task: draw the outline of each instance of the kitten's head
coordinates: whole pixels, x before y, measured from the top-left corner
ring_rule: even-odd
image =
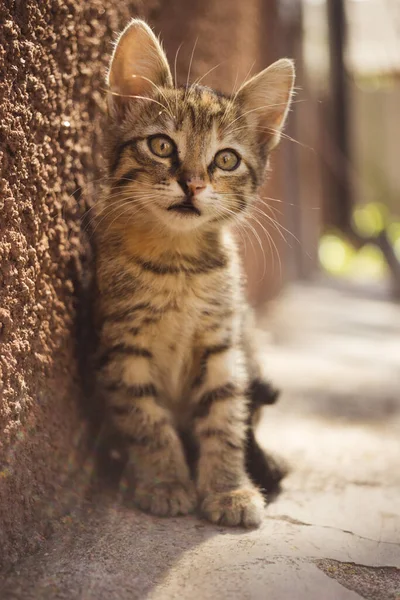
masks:
[[[210,89],[197,84],[183,88],[174,87],[170,69],[161,45],[151,30],[143,21],[133,20],[122,33],[115,47],[108,75],[109,101],[108,155],[112,185],[109,202],[118,204],[124,219],[166,226],[171,230],[180,231],[216,226],[245,213],[263,179],[269,151],[278,143],[289,107],[294,81],[293,62],[287,59],[280,60],[248,81],[231,97],[224,96]]]

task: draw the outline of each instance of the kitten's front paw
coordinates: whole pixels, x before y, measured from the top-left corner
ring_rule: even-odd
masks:
[[[247,528],[254,528],[260,526],[263,517],[264,501],[260,492],[256,488],[250,487],[224,492],[216,492],[208,494],[204,499],[201,505],[201,509],[206,518],[213,523],[230,526],[243,526]]]
[[[144,511],[157,516],[170,516],[185,515],[193,511],[196,505],[197,498],[195,488],[191,481],[185,482],[175,481],[169,482],[160,482],[155,484],[138,482],[134,492],[134,501],[137,506]]]

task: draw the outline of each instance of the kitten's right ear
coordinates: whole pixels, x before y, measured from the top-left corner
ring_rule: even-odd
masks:
[[[286,59],[280,59],[264,70],[259,73],[243,84],[236,95],[237,100],[245,109],[245,113],[257,128],[260,141],[267,144],[269,151],[279,143],[281,134],[290,106],[293,90],[295,75],[294,64],[292,60]]]
[[[107,80],[109,91],[109,106],[110,112],[113,108],[125,106],[131,97],[153,97],[157,87],[169,87],[173,85],[171,73],[166,56],[160,43],[148,25],[142,20],[134,19],[124,30],[116,43],[110,64]]]

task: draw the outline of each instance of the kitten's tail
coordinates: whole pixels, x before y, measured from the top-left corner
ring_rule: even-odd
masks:
[[[258,378],[252,381],[249,387],[248,393],[250,401],[250,416],[246,444],[246,469],[252,480],[261,490],[268,499],[279,492],[280,484],[281,480],[287,475],[289,469],[283,460],[279,459],[264,451],[259,445],[255,436],[254,430],[259,420],[262,407],[266,405],[274,404],[277,400],[279,396],[279,391],[273,387],[270,383]]]

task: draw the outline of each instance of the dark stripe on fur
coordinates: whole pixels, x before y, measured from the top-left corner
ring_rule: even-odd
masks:
[[[153,317],[145,317],[141,322],[142,325],[149,325],[154,324],[159,322],[161,317],[157,318]]]
[[[105,314],[104,319],[107,321],[112,321],[119,322],[127,320],[139,311],[144,310],[148,311],[155,314],[164,312],[162,310],[155,307],[149,303],[139,303],[139,304],[123,309],[115,310],[117,311]]]
[[[225,342],[223,343],[207,347],[204,350],[203,359],[206,360],[211,356],[215,354],[223,353],[231,348],[231,346],[229,342]]]
[[[133,259],[134,262],[145,270],[157,275],[173,274],[177,274],[181,271],[178,267],[157,263],[150,261],[146,261],[137,256],[136,255]]]
[[[121,177],[117,180],[113,187],[122,187],[136,180],[138,174],[145,172],[144,169],[140,168],[132,168],[131,170],[126,173]]]
[[[110,168],[110,174],[113,175],[113,174],[117,168],[121,158],[125,149],[130,146],[134,146],[138,141],[141,141],[146,138],[142,137],[139,136],[127,141],[118,146],[115,152],[115,157],[113,162]]]
[[[255,170],[249,163],[249,162],[244,160],[245,163],[247,167],[251,178],[253,190],[254,192],[256,189],[258,184],[258,180],[257,175]]]
[[[121,343],[110,347],[106,351],[100,358],[98,364],[99,368],[102,368],[112,361],[115,355],[122,354],[127,356],[131,356],[149,358],[149,359],[153,357],[152,353],[148,349],[126,344]]]
[[[157,263],[150,261],[146,261],[137,256],[133,257],[134,262],[146,271],[156,275],[173,275],[181,273],[192,275],[198,275],[207,273],[216,269],[224,268],[226,265],[226,259],[223,257],[215,258],[211,258],[206,261],[199,261],[197,267],[188,267],[182,266],[180,267],[161,263]]]
[[[139,281],[137,277],[130,273],[125,272],[121,273],[119,272],[115,272],[104,278],[104,279],[107,284],[107,293],[119,300],[122,294],[132,294],[144,288],[143,284]]]
[[[128,333],[134,336],[136,336],[140,333],[141,329],[140,327],[133,327],[129,329],[128,328]]]
[[[201,360],[200,366],[200,370],[198,375],[195,379],[193,383],[193,388],[200,386],[204,381],[206,375],[207,369],[207,362],[209,357],[216,354],[224,352],[230,349],[231,345],[226,342],[221,344],[207,347],[204,350]]]
[[[193,388],[198,388],[204,381],[206,376],[207,370],[206,361],[202,361],[200,366],[200,370],[199,373],[195,378],[192,385]]]
[[[133,398],[153,397],[157,397],[157,390],[153,384],[135,385],[127,386],[121,381],[116,382],[112,382],[106,385],[105,389],[111,392],[116,391],[122,391],[126,394]]]
[[[201,418],[207,416],[209,412],[211,406],[214,402],[223,400],[228,399],[232,397],[236,394],[236,389],[233,383],[228,383],[228,384],[214,389],[207,392],[202,395],[198,402],[194,415],[197,418]]]
[[[210,178],[211,180],[212,176],[216,170],[217,168],[217,167],[214,161],[213,161],[208,165],[207,170]]]
[[[108,408],[110,408],[111,412],[118,416],[125,416],[129,415],[132,411],[132,406],[130,405],[112,405]]]
[[[185,272],[192,275],[203,274],[218,269],[225,268],[227,264],[226,258],[222,257],[217,258],[211,258],[206,261],[199,263],[198,267],[189,268],[185,268]]]
[[[243,444],[233,442],[230,438],[230,433],[222,429],[214,428],[208,428],[199,432],[199,437],[203,439],[207,439],[213,437],[218,439],[232,450],[238,450],[238,451],[243,449]]]

